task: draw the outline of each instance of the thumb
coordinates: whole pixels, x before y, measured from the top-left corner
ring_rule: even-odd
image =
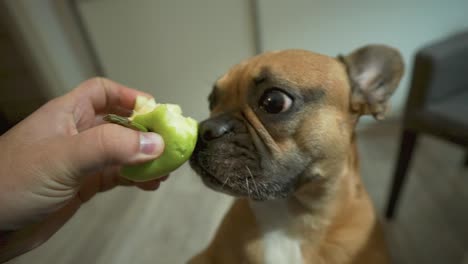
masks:
[[[84,174],[95,171],[109,165],[114,165],[133,164],[151,160],[160,156],[164,149],[164,142],[161,136],[155,133],[135,131],[115,124],[105,124],[87,130],[75,136],[74,137],[67,148],[65,155],[71,170],[79,174]]]

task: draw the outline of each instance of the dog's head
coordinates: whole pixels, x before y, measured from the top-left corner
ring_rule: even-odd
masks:
[[[343,165],[350,147],[353,131],[359,116],[363,114],[371,114],[380,119],[386,110],[387,101],[398,84],[403,72],[403,62],[398,52],[391,48],[379,45],[370,45],[357,50],[348,56],[341,56],[334,58],[301,50],[289,50],[266,53],[251,58],[233,67],[223,76],[217,80],[209,97],[209,101],[211,113],[210,118],[200,123],[199,140],[190,162],[192,167],[209,187],[236,196],[246,196],[256,200],[262,200],[286,197],[291,194],[302,185],[318,183],[338,173]]]

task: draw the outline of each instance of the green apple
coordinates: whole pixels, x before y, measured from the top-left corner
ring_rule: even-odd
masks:
[[[177,169],[190,158],[196,144],[198,129],[198,123],[192,118],[183,116],[180,106],[173,104],[157,104],[153,98],[148,98],[141,96],[137,96],[133,114],[128,120],[137,127],[142,125],[146,130],[160,134],[165,142],[165,148],[163,154],[157,159],[140,164],[134,165],[128,165],[123,167],[121,173],[124,177],[134,181],[146,181],[158,178],[167,174]]]

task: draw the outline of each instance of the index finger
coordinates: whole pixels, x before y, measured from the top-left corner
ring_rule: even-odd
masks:
[[[71,93],[77,103],[83,102],[90,103],[96,113],[102,113],[109,112],[110,109],[117,108],[122,108],[130,110],[134,108],[136,97],[139,95],[152,98],[150,94],[130,88],[108,79],[101,77],[96,77],[86,81],[81,84],[74,90]]]

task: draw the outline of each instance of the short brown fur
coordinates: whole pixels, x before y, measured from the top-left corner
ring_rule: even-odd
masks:
[[[365,65],[367,61],[352,61],[355,57],[363,58],[353,54],[340,60],[302,50],[291,50],[267,53],[254,57],[235,66],[216,82],[219,95],[212,112],[212,118],[224,113],[233,113],[238,117],[242,117],[248,125],[253,128],[252,137],[257,137],[266,146],[273,160],[279,163],[292,160],[291,153],[306,154],[317,158],[307,161],[294,190],[286,199],[292,219],[285,227],[290,236],[301,240],[300,249],[303,263],[345,264],[343,263],[378,264],[389,263],[389,258],[381,229],[370,199],[360,178],[359,163],[354,129],[360,115],[369,113],[364,109],[369,109],[371,103],[361,98],[357,101],[352,100],[357,88],[361,94],[372,93],[379,89],[391,89],[386,100],[400,80],[403,69],[403,63],[397,52],[388,47],[375,45],[366,47],[374,59],[391,65],[382,68],[396,69],[395,73],[383,72],[392,77],[380,87],[356,87],[354,78],[362,78],[349,75],[351,64]],[[264,263],[262,235],[248,198],[242,197],[236,200],[219,227],[217,233],[208,248],[191,260],[191,264],[208,263]],[[248,103],[250,90],[255,88],[251,83],[265,71],[284,82],[296,91],[315,89],[323,89],[325,95],[321,102],[307,103],[287,122],[270,122],[262,118],[260,111]],[[363,83],[374,83],[379,77],[364,72],[364,77],[375,78]],[[370,69],[371,74],[380,69]],[[352,104],[362,106],[353,109]],[[379,105],[387,102],[379,101]]]

